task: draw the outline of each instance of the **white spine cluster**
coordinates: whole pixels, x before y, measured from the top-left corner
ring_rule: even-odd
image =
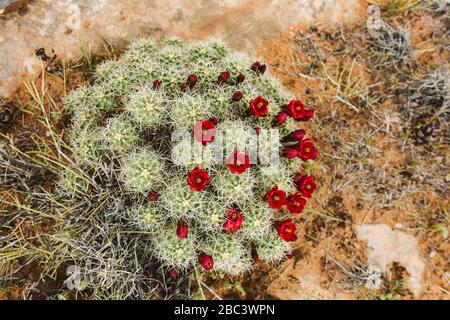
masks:
[[[153,151],[146,149],[141,149],[133,152],[123,158],[123,162],[120,174],[120,178],[126,188],[131,191],[140,192],[144,192],[148,191],[158,183],[161,183],[164,179],[164,167],[160,157]]]
[[[103,138],[106,143],[113,152],[124,153],[132,150],[135,146],[138,140],[138,133],[135,127],[129,119],[121,118],[111,118],[102,132],[103,134]]]
[[[129,97],[124,110],[129,114],[130,118],[137,124],[143,128],[156,128],[166,115],[167,111],[167,102],[161,92],[155,90],[150,86],[145,86],[132,93]]]
[[[176,233],[177,224],[169,224],[159,229],[154,234],[153,242],[159,258],[163,263],[171,267],[175,266],[182,269],[187,268],[196,262],[197,253],[196,252],[198,246],[195,231],[191,229],[187,238],[179,238]]]
[[[186,182],[186,179],[178,176],[171,179],[169,184],[162,190],[161,201],[164,207],[167,211],[167,216],[175,220],[182,218],[190,219],[194,218],[199,211],[203,209],[204,203],[203,194],[190,189]]]
[[[232,174],[228,169],[224,169],[217,172],[212,179],[212,185],[217,192],[219,196],[225,199],[233,199],[234,202],[239,204],[244,203],[255,197],[253,192],[253,188],[255,184],[255,179],[253,175],[248,171],[241,174]]]

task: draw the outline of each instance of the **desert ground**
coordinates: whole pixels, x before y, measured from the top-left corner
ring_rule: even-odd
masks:
[[[378,1],[304,0],[271,1],[261,0],[193,1],[153,1],[81,0],[47,1],[20,0],[4,6],[0,17],[0,299],[66,299],[121,298],[172,299],[443,299],[450,299],[449,181],[450,106],[449,49],[450,5],[448,1],[392,0]],[[71,117],[61,112],[62,101],[71,90],[88,81],[97,64],[110,57],[119,57],[130,42],[140,37],[161,41],[173,35],[189,42],[217,37],[232,48],[264,60],[270,72],[280,79],[284,86],[315,111],[315,118],[303,126],[316,140],[319,156],[307,169],[316,177],[318,188],[302,215],[299,233],[292,256],[273,266],[256,260],[253,272],[234,277],[223,274],[189,271],[170,276],[167,269],[149,266],[149,276],[156,284],[151,294],[130,296],[123,292],[106,296],[91,288],[74,292],[66,286],[67,267],[70,263],[67,244],[59,236],[67,232],[65,216],[43,210],[59,178],[54,165],[49,127],[63,139]]]

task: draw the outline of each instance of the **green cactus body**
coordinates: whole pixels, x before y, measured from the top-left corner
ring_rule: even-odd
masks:
[[[94,180],[106,195],[110,187],[120,188],[119,200],[128,206],[125,210],[134,228],[140,230],[153,246],[152,251],[164,265],[179,268],[189,268],[199,263],[199,256],[210,256],[214,261],[213,269],[234,275],[250,269],[252,264],[251,252],[255,250],[261,259],[270,263],[280,261],[291,251],[290,244],[278,234],[274,226],[285,211],[270,207],[265,193],[275,186],[289,194],[297,192],[292,179],[302,163],[285,159],[276,165],[253,163],[239,162],[237,166],[225,162],[235,151],[249,155],[248,143],[258,138],[257,129],[272,129],[273,118],[293,99],[276,78],[253,65],[254,61],[245,55],[231,51],[219,42],[213,41],[186,44],[176,38],[167,40],[160,46],[146,39],[139,39],[133,43],[121,59],[107,61],[98,66],[93,83],[74,90],[65,100],[65,109],[73,114],[73,126],[70,132],[70,143],[76,163],[87,172],[100,172],[106,168],[117,181],[109,185],[101,185],[101,179]],[[60,185],[65,194],[89,192],[90,180],[72,171],[65,171],[61,176]],[[249,103],[259,96],[268,101],[268,113],[256,117]],[[263,140],[256,150],[271,155],[282,147],[277,135],[277,141]],[[280,138],[297,129],[298,123],[290,118],[280,128]],[[171,133],[183,127],[188,140],[172,141]],[[217,154],[215,147],[225,141],[228,147],[223,153]],[[200,127],[200,137],[194,131],[196,120]],[[192,154],[193,148],[199,152]]]

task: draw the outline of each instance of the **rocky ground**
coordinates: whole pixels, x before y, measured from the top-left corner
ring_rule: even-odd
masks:
[[[262,40],[278,35],[291,25],[300,21],[309,22],[319,19],[326,19],[338,23],[343,20],[350,21],[360,14],[360,3],[356,0],[324,0],[320,1],[306,0],[273,1],[267,0],[228,0],[224,1],[212,0],[208,1],[196,0],[191,1],[115,0],[67,0],[59,1],[43,0],[39,1],[21,0],[4,10],[0,17],[0,95],[5,95],[23,80],[23,75],[33,74],[39,67],[39,62],[34,53],[35,49],[42,47],[71,59],[80,56],[80,43],[93,48],[103,47],[106,43],[116,43],[127,42],[138,37],[150,37],[160,39],[165,36],[177,36],[187,40],[217,37],[223,39],[232,47],[252,54],[260,45]]]
[[[226,1],[171,1],[170,5],[162,1],[66,0],[55,3],[50,1],[20,1],[0,14],[0,95],[14,104],[24,98],[22,80],[33,76],[40,67],[42,56],[37,56],[35,50],[44,47],[50,59],[55,56],[76,60],[88,50],[94,51],[115,46],[140,36],[152,37],[157,40],[169,35],[176,35],[188,40],[216,37],[223,39],[232,47],[264,58],[272,72],[282,80],[285,86],[316,110],[317,118],[305,127],[319,143],[320,157],[313,168],[320,188],[304,214],[304,224],[292,258],[277,266],[256,265],[256,272],[237,278],[203,275],[201,287],[193,290],[193,297],[208,298],[353,299],[450,299],[449,267],[448,162],[448,86],[439,84],[440,79],[448,79],[448,7],[438,8],[421,4],[414,7],[405,5],[414,1],[381,2],[381,17],[391,28],[375,33],[366,27],[366,1],[299,0],[295,1],[234,0]],[[0,273],[7,286],[0,290],[0,298],[33,297],[33,286],[39,275],[26,269],[15,283],[1,266]],[[57,285],[41,286],[37,289],[53,293],[39,297],[50,297],[58,292]],[[69,88],[84,80],[82,76],[72,73]],[[6,237],[11,230],[4,230],[0,237]],[[39,232],[46,232],[43,225]]]

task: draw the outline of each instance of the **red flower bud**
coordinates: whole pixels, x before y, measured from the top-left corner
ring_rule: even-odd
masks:
[[[254,128],[254,129],[256,133],[256,135],[259,135],[262,129],[260,128]]]
[[[211,117],[208,121],[213,124],[216,125],[218,122],[218,118],[216,117]]]
[[[294,158],[298,156],[298,153],[297,149],[290,148],[286,148],[282,150],[282,156],[286,157],[290,159]]]
[[[236,79],[237,83],[241,83],[245,80],[245,76],[243,74],[239,74],[237,78]]]
[[[229,71],[225,71],[221,72],[221,73],[218,78],[218,82],[221,83],[226,83],[229,79],[231,75]]]
[[[169,276],[174,280],[176,280],[178,276],[178,274],[176,270],[175,269],[171,269],[170,271],[169,269]]]
[[[264,64],[262,64],[258,61],[257,61],[251,66],[251,70],[254,70],[252,71],[257,72],[263,74],[266,70],[266,65]]]
[[[252,64],[251,69],[253,71],[257,72],[260,66],[260,62],[258,61],[256,61],[256,62]]]
[[[282,111],[280,112],[279,112],[273,121],[273,126],[279,126],[285,122],[286,122],[288,118],[288,114]]]
[[[188,83],[184,83],[180,84],[180,89],[184,91],[186,91],[188,88],[189,87]]]
[[[257,263],[260,259],[258,254],[256,250],[256,249],[253,248],[251,251],[251,256],[253,263]]]
[[[237,91],[233,94],[232,99],[234,102],[238,102],[242,99],[243,95],[242,91]]]
[[[314,117],[314,110],[310,109],[305,109],[304,114],[304,116],[302,120],[305,121],[306,121]]]
[[[301,141],[304,137],[306,133],[306,131],[302,129],[299,129],[295,131],[290,133],[290,134],[282,140],[286,141]]]
[[[196,74],[192,74],[188,76],[187,81],[188,84],[190,88],[193,88],[198,81],[198,78]]]
[[[203,267],[206,270],[210,270],[212,269],[214,265],[214,261],[212,257],[203,253],[199,255],[199,262]]]
[[[259,71],[261,74],[265,73],[266,69],[266,65],[264,64],[260,66]]]
[[[186,224],[180,223],[179,223],[177,227],[176,233],[179,238],[187,238],[188,234],[188,226]]]
[[[147,196],[148,201],[152,202],[156,202],[157,201],[159,196],[157,192],[153,191],[151,191]]]
[[[153,89],[155,89],[155,90],[159,88],[161,85],[161,81],[159,80],[154,80],[153,83]]]

